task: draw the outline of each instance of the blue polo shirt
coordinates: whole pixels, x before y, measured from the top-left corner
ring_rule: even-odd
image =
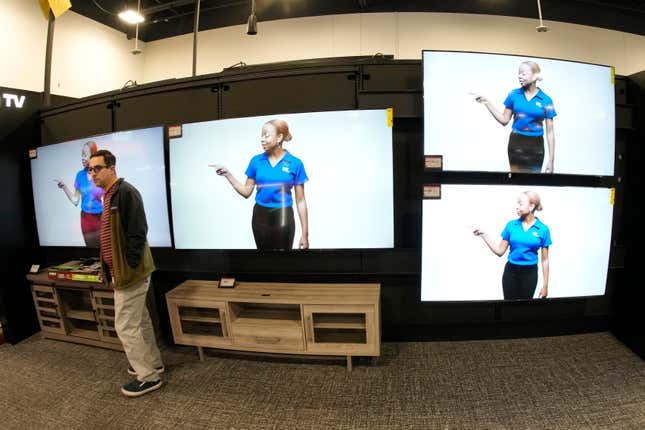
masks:
[[[545,118],[549,119],[553,118],[557,115],[555,111],[552,99],[539,88],[536,95],[530,100],[527,99],[522,88],[511,90],[504,102],[505,106],[513,111],[514,120],[512,126],[512,130],[517,133],[529,136],[542,136],[544,132],[543,122]]]
[[[92,214],[98,214],[102,212],[102,198],[104,194],[104,190],[93,183],[92,179],[88,178],[86,170],[82,169],[77,173],[74,184],[75,189],[80,190],[81,200],[81,211]]]
[[[549,228],[537,218],[532,226],[526,231],[523,230],[521,218],[509,222],[501,234],[502,239],[506,240],[510,245],[510,252],[508,257],[508,261],[514,264],[521,265],[534,265],[538,264],[538,257],[537,253],[540,248],[548,248],[552,243]]]
[[[271,166],[268,155],[264,153],[254,156],[251,160],[245,173],[249,179],[255,179],[257,190],[255,200],[257,204],[268,208],[288,207],[292,206],[293,202],[291,193],[291,189],[296,185],[303,185],[308,179],[302,161],[292,155],[287,151],[283,157],[275,166]]]

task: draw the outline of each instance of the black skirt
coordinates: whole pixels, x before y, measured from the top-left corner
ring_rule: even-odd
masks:
[[[291,206],[287,207],[270,208],[255,204],[253,211],[252,224],[253,234],[257,249],[292,249],[295,232],[295,225],[293,208]]]
[[[509,136],[508,152],[508,156],[511,172],[524,173],[540,173],[541,171],[545,153],[543,136],[528,136],[513,132]]]
[[[538,278],[538,265],[519,265],[507,262],[504,271],[502,281],[504,300],[532,299],[536,289]]]

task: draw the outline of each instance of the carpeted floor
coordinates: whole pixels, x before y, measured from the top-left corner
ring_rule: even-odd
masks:
[[[208,350],[205,362],[198,361],[195,348],[173,346],[162,349],[167,371],[163,376],[167,386],[158,391],[136,399],[125,398],[119,392],[119,385],[129,381],[124,353],[44,339],[37,335],[14,346],[5,343],[0,349],[0,429],[11,429],[371,429],[628,429],[641,430],[645,428],[645,363],[609,333],[527,339],[447,342],[389,343],[382,344],[382,356],[370,363],[357,359],[353,373],[346,372],[344,361],[310,360],[239,356]]]

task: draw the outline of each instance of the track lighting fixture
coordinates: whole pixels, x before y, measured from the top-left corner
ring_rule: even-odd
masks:
[[[256,35],[257,33],[257,18],[255,14],[255,0],[251,0],[251,14],[248,19],[247,22],[247,35]]]
[[[141,16],[140,11],[140,6],[141,0],[138,0],[137,12],[135,13],[141,17],[141,21],[136,22],[135,35],[135,44],[134,49],[130,52],[134,55],[138,55],[142,53],[142,51],[138,46],[138,42],[139,22],[143,22],[143,16]]]
[[[539,24],[536,28],[537,33],[538,32],[546,32],[550,29],[545,25],[543,24],[541,6],[541,0],[537,0],[538,11],[539,15]]]

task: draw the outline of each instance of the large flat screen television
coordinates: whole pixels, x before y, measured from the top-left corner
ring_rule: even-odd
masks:
[[[424,154],[443,156],[443,169],[451,171],[513,172],[613,176],[615,151],[615,101],[613,68],[607,66],[526,56],[444,51],[423,51],[424,95]]]
[[[546,298],[600,296],[605,294],[612,230],[613,196],[610,188],[542,186],[442,184],[440,199],[423,200],[421,300],[426,301],[474,301],[523,299],[528,300],[541,298],[545,275],[545,262],[548,269]],[[531,219],[521,217],[534,208],[538,209],[533,214],[538,222],[531,223]],[[510,244],[505,249],[502,241]],[[535,204],[538,199],[542,210]],[[546,261],[543,252],[546,247]]]
[[[148,224],[148,241],[151,247],[171,247],[171,242],[169,226],[164,155],[164,127],[155,127],[94,136],[37,148],[37,157],[31,160],[32,183],[39,240],[41,246],[55,246],[98,247],[103,191],[94,184],[86,169],[86,163],[92,153],[102,149],[110,150],[115,156],[117,176],[121,177],[135,186],[142,196]]]
[[[387,110],[355,110],[260,116],[183,124],[181,137],[170,138],[171,201],[175,247],[182,249],[326,249],[393,248],[393,192],[392,129],[388,122]],[[309,230],[303,243],[303,221]],[[242,187],[242,194],[234,188],[234,180]],[[281,154],[282,158],[270,158],[268,154]],[[282,145],[282,151],[275,152],[275,145]]]

